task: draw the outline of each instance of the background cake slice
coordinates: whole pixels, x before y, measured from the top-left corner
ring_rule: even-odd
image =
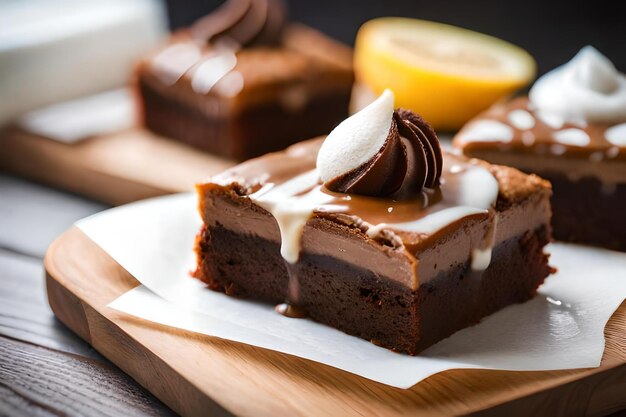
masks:
[[[455,137],[454,144],[466,155],[483,159],[495,163],[512,166],[529,173],[535,173],[550,181],[554,189],[552,200],[554,234],[556,239],[595,245],[626,251],[626,224],[623,220],[623,213],[626,206],[626,77],[617,71],[607,58],[591,47],[586,47],[570,62],[539,79],[531,90],[529,96],[498,104],[466,125]]]
[[[140,62],[137,73],[145,125],[154,132],[224,157],[241,160],[284,148],[293,143],[328,132],[347,115],[353,78],[350,48],[331,39],[311,28],[287,22],[283,3],[278,0],[229,0],[219,9],[198,21],[189,28],[175,32],[165,47]]]

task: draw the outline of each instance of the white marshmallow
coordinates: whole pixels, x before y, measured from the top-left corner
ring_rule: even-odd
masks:
[[[136,60],[156,45],[166,32],[164,1],[154,0],[20,0],[0,2],[0,125],[28,111],[59,102],[123,86],[129,79]]]
[[[325,182],[351,171],[366,163],[376,155],[382,148],[388,136],[391,126],[394,108],[394,94],[389,90],[385,90],[380,97],[360,111],[340,123],[326,138],[318,154],[317,161],[317,166],[321,179]]]

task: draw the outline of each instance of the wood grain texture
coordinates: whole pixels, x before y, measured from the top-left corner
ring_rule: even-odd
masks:
[[[174,415],[166,407],[136,384],[127,376],[105,363],[76,355],[58,352],[0,336],[0,415],[13,416],[25,415],[84,416],[163,416]]]
[[[117,416],[140,415],[172,415],[171,411],[139,385],[128,377],[56,319],[47,303],[42,260],[13,252],[0,249],[0,416],[76,416],[99,415]]]
[[[91,347],[79,338],[56,319],[49,307],[46,298],[44,272],[41,260],[5,251],[0,249],[0,335],[6,336],[60,351],[72,353],[92,358],[102,358]]]
[[[608,323],[605,333],[607,344],[601,367],[592,369],[540,372],[516,372],[477,370],[453,370],[436,375],[408,390],[391,388],[324,365],[262,349],[153,324],[107,308],[108,303],[137,284],[133,278],[78,229],[72,228],[52,245],[45,259],[49,300],[56,315],[103,354],[176,411],[186,416],[197,416],[224,411],[239,415],[343,415],[412,415],[431,416],[471,414],[482,415],[537,416],[604,415],[626,408],[626,304],[622,305]]]
[[[60,143],[25,131],[15,126],[11,126],[0,132],[0,170],[71,191],[107,203],[116,205],[170,193],[191,190],[195,183],[234,164],[228,160],[200,152],[185,145],[152,134],[145,130],[138,128],[104,136],[96,137],[73,144]]]
[[[68,193],[56,190],[24,180],[0,174],[0,248],[41,258],[52,241],[71,226],[74,222],[109,207]]]

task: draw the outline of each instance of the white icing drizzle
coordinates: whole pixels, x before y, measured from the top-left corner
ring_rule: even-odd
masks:
[[[571,128],[554,132],[553,135],[554,140],[562,144],[566,145],[583,147],[586,146],[590,143],[590,138],[588,134],[584,131],[580,129],[575,128]]]
[[[320,192],[318,170],[312,170],[291,179],[278,185],[267,184],[257,192],[250,195],[251,199],[271,213],[277,221],[281,236],[281,254],[286,261],[292,264],[296,263],[299,257],[302,231],[307,222],[317,208],[333,200],[333,196]],[[337,211],[341,211],[342,207],[334,207]]]
[[[450,188],[452,192],[458,195],[459,199],[456,203],[460,206],[467,206],[485,210],[492,208],[496,201],[499,190],[499,185],[496,179],[487,169],[478,166],[474,166],[470,169],[465,171],[460,177],[460,181],[449,182],[445,185]]]
[[[565,119],[559,115],[553,114],[539,110],[535,113],[539,119],[545,124],[553,129],[561,129],[565,123]]]
[[[200,48],[195,44],[190,42],[188,43],[177,43],[170,46],[161,52],[152,60],[150,65],[163,84],[170,86],[175,84],[191,67],[197,63],[201,56]]]
[[[371,160],[382,148],[389,134],[391,126],[394,108],[394,94],[389,90],[385,90],[381,96],[362,110],[346,119],[341,123],[328,135],[318,153],[317,164],[322,181],[326,182],[331,180],[355,169]]]
[[[605,132],[605,137],[608,142],[615,146],[620,147],[626,147],[626,123],[622,123],[608,128]]]
[[[206,94],[224,77],[233,70],[237,62],[236,54],[232,51],[224,50],[208,57],[201,62],[193,71],[191,79],[191,88],[197,93],[202,94]]]
[[[522,143],[526,146],[532,146],[535,142],[535,137],[534,133],[530,131],[527,131],[522,133],[521,139]]]
[[[238,71],[231,71],[218,81],[213,88],[216,93],[224,97],[230,98],[234,97],[242,91],[244,86],[244,78],[242,74]]]
[[[456,139],[462,144],[476,142],[498,142],[507,143],[513,140],[514,132],[512,128],[506,124],[498,121],[484,119],[473,122],[458,135]]]
[[[305,225],[315,212],[341,213],[348,211],[348,206],[337,202],[337,196],[322,191],[318,170],[314,169],[291,179],[279,185],[267,184],[249,197],[256,203],[270,212],[277,221],[281,235],[281,254],[288,263],[293,264],[298,261],[301,245],[301,236]],[[455,196],[454,206],[430,213],[414,221],[399,223],[383,223],[371,225],[366,233],[372,238],[378,237],[381,231],[388,229],[432,235],[449,225],[471,215],[487,214],[495,203],[499,190],[498,182],[489,171],[482,167],[475,165],[461,171],[455,166],[450,167],[458,178],[443,185],[449,194]]]
[[[530,102],[545,116],[540,117],[549,125],[553,125],[543,117],[550,117],[556,124],[560,124],[557,129],[561,127],[565,121],[570,122],[617,123],[626,121],[626,76],[618,71],[608,58],[591,46],[586,46],[569,62],[549,72],[536,81],[529,93]]]
[[[472,215],[481,214],[486,214],[489,210],[480,208],[464,206],[458,206],[445,209],[428,215],[420,219],[414,221],[401,223],[383,223],[370,227],[367,231],[367,235],[372,238],[378,237],[381,231],[389,228],[403,231],[412,232],[428,235],[432,235],[450,224]]]
[[[492,255],[492,245],[484,249],[477,248],[472,251],[471,266],[472,271],[483,271],[487,269],[491,261]]]
[[[486,235],[483,246],[480,246],[472,250],[471,266],[470,266],[473,271],[483,272],[489,267],[492,257],[492,252],[495,241],[497,225],[497,217],[494,216]]]
[[[511,124],[515,127],[520,130],[527,130],[532,129],[535,125],[535,120],[532,114],[526,110],[520,109],[511,111],[508,115],[508,119]]]

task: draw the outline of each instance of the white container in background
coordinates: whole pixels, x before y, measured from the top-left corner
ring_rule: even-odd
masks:
[[[5,0],[0,2],[0,126],[25,112],[58,102],[100,92],[125,85],[129,80],[135,61],[152,48],[162,39],[167,29],[164,1],[156,0]]]

